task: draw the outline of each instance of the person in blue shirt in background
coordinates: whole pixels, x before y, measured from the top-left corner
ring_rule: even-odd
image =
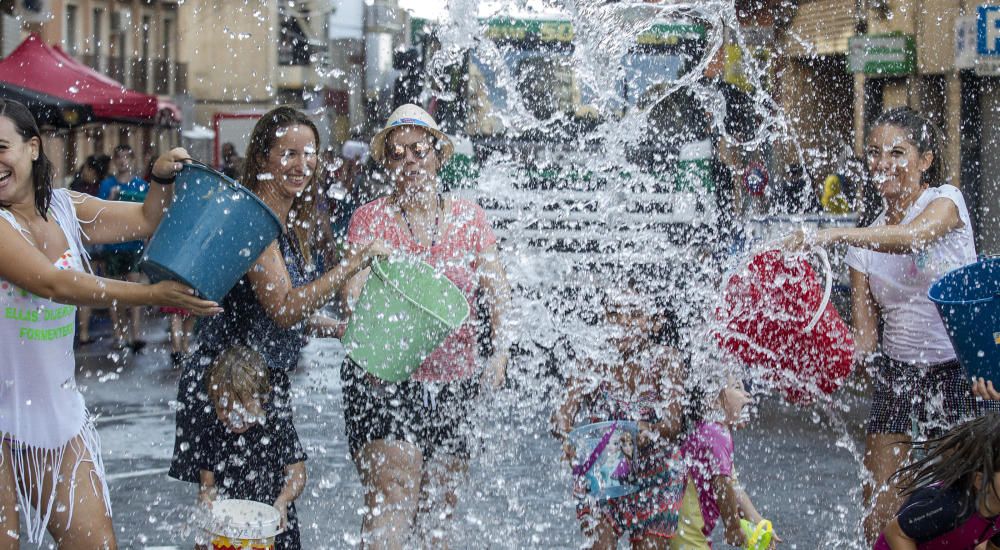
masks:
[[[131,146],[123,143],[115,147],[112,157],[113,174],[102,180],[97,196],[102,199],[135,202],[143,202],[149,189],[149,184],[135,174],[135,154]],[[138,263],[141,257],[144,241],[138,240],[106,246],[106,277],[133,282],[141,282],[142,276],[138,269]],[[115,333],[113,348],[120,350],[128,348],[137,353],[145,347],[146,343],[141,337],[141,308],[135,307],[114,306],[110,310]]]

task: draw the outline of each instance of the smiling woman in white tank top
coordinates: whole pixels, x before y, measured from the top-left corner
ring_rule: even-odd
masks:
[[[851,268],[852,316],[857,359],[875,375],[873,399],[867,425],[865,464],[872,480],[863,486],[866,509],[865,536],[872,544],[899,505],[898,482],[889,478],[907,461],[914,431],[921,438],[938,436],[959,423],[1000,406],[1000,402],[976,403],[964,368],[960,364],[934,304],[926,297],[931,284],[949,271],[977,261],[971,219],[960,189],[944,181],[943,138],[939,129],[923,115],[905,107],[887,111],[874,122],[867,136],[866,154],[869,176],[884,200],[885,209],[870,227],[823,229],[810,238],[800,233],[788,237],[785,244],[796,249],[805,243],[822,246],[842,242],[849,246],[844,262]]]
[[[85,245],[118,242],[151,236],[172,196],[171,182],[187,152],[178,148],[160,157],[154,167],[154,184],[144,203],[106,202],[87,195],[51,187],[52,167],[43,150],[39,130],[29,111],[20,103],[0,99],[0,351],[0,550],[18,547],[19,517],[23,516],[27,525],[26,542],[40,544],[46,529],[62,549],[117,548],[111,523],[110,501],[100,458],[99,439],[75,383],[74,324],[77,305],[108,306],[115,302],[127,305],[157,305],[181,307],[200,315],[218,313],[218,304],[197,299],[191,289],[173,282],[146,285],[103,279],[87,273]]]

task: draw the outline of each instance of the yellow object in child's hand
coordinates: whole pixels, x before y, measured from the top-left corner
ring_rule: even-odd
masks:
[[[773,536],[773,526],[769,520],[763,519],[755,526],[749,521],[741,518],[740,523],[743,532],[746,538],[746,546],[747,550],[766,550],[770,548]]]

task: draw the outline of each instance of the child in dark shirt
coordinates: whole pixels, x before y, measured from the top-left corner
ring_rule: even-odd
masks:
[[[281,532],[275,540],[275,550],[296,550],[301,548],[298,522],[294,502],[303,490],[306,481],[305,456],[292,421],[287,373],[270,371],[260,353],[241,346],[234,346],[221,354],[211,365],[205,379],[210,401],[214,404],[217,420],[205,435],[206,450],[201,457],[199,502],[209,504],[217,498],[243,499],[272,504],[281,515]]]
[[[942,436],[916,445],[927,451],[926,456],[897,472],[893,478],[909,482],[902,494],[909,497],[896,516],[887,526],[876,543],[875,550],[945,550],[971,550],[988,541],[987,550],[1000,550],[1000,413],[991,413],[961,425]]]

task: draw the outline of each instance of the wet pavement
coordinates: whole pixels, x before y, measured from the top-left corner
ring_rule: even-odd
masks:
[[[164,323],[157,321],[146,329],[151,345],[141,354],[114,359],[101,341],[78,354],[78,380],[100,431],[120,546],[124,548],[191,548],[192,534],[186,526],[197,488],[166,477],[173,444],[173,414],[170,404],[176,397],[177,371],[171,369]],[[858,548],[856,527],[860,513],[860,466],[857,456],[866,404],[863,396],[844,393],[840,401],[842,410],[832,415],[821,408],[796,409],[771,398],[762,403],[753,425],[736,434],[736,461],[739,477],[763,515],[772,520],[785,548]],[[511,389],[494,400],[484,400],[484,415],[489,418],[482,452],[476,457],[457,515],[455,548],[578,548],[581,542],[572,503],[568,500],[570,483],[564,468],[558,463],[559,447],[548,435],[547,415],[541,407],[524,407],[530,401]],[[313,340],[292,380],[295,391],[295,421],[308,455],[309,484],[298,502],[304,547],[312,549],[357,547],[363,493],[347,451],[338,371],[343,352],[338,341]]]

